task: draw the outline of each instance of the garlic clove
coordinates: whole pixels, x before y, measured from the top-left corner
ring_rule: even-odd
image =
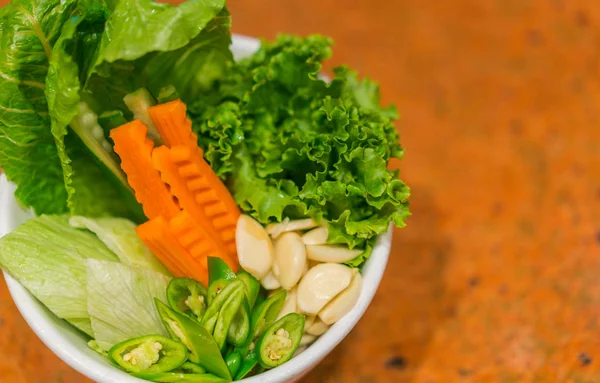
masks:
[[[349,312],[355,305],[359,299],[362,287],[362,275],[356,270],[349,286],[324,307],[318,314],[319,318],[327,325],[331,325],[339,320]]]
[[[260,280],[261,285],[267,290],[272,290],[279,289],[281,286],[279,282],[275,276],[274,275],[272,271],[269,271],[265,277]]]
[[[287,217],[282,223],[275,223],[267,225],[266,229],[267,233],[275,238],[285,232],[300,231],[311,229],[319,225],[317,223],[314,219],[310,218],[290,221]]]
[[[273,246],[271,240],[263,226],[251,217],[246,215],[241,215],[238,220],[236,231],[236,245],[240,266],[254,277],[260,280],[264,278],[271,269],[273,261]]]
[[[273,270],[281,285],[285,289],[289,290],[295,286],[302,276],[306,262],[306,248],[300,236],[294,232],[287,232],[280,236],[274,243],[274,255]]]
[[[310,327],[306,327],[306,324],[305,327],[305,333],[316,336],[319,336],[326,332],[329,327],[329,325],[325,324],[322,320],[317,317]]]
[[[316,340],[316,336],[307,334],[304,334],[301,339],[300,342],[299,346],[307,346]]]
[[[295,313],[298,311],[297,308],[297,292],[296,288],[293,289],[287,292],[287,295],[283,305],[277,318],[277,320],[290,313]]]
[[[341,263],[349,261],[355,258],[359,255],[363,253],[363,250],[355,249],[350,249],[346,246],[338,245],[307,245],[306,248],[308,259],[316,261],[334,263]]]
[[[316,314],[337,295],[348,287],[352,278],[352,269],[344,265],[332,263],[323,263],[311,268],[299,283],[297,293],[297,302],[299,311],[310,314]]]
[[[328,230],[327,226],[321,226],[310,231],[304,234],[302,237],[303,242],[307,245],[323,245],[327,243],[328,235]]]

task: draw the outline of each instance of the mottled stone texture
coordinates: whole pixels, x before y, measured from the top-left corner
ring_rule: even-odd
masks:
[[[598,112],[600,103],[600,4],[594,1],[574,0],[381,0],[229,0],[235,32],[272,38],[279,32],[305,34],[317,32],[332,36],[336,42],[333,64],[346,63],[382,83],[383,102],[396,104],[403,115],[398,127],[408,154],[401,165],[403,178],[412,186],[412,214],[407,228],[396,232],[390,263],[380,289],[368,312],[349,336],[304,382],[600,382],[600,133]],[[21,318],[4,287],[0,291],[0,382],[57,383],[86,382],[42,346]]]

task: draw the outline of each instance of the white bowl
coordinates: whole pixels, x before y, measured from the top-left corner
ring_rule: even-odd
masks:
[[[4,274],[12,297],[23,317],[36,334],[56,355],[73,368],[82,374],[99,383],[143,383],[144,381],[133,377],[111,366],[108,361],[87,347],[87,340],[85,336],[51,313],[22,286],[8,275]],[[298,381],[327,356],[344,338],[352,329],[363,315],[374,296],[383,275],[387,263],[391,245],[392,228],[386,234],[379,237],[370,259],[366,263],[363,270],[363,287],[358,303],[346,316],[336,323],[323,335],[305,351],[281,366],[254,377],[243,379],[244,383],[289,383]],[[15,186],[7,181],[3,174],[0,178],[0,237],[11,231],[32,216],[31,212],[22,209],[13,196]],[[259,40],[243,36],[234,36],[232,49],[237,59],[253,53],[259,46]]]

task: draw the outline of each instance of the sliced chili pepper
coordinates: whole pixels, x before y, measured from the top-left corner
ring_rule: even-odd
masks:
[[[143,373],[131,374],[138,378],[146,380],[155,382],[172,383],[174,382],[179,383],[226,383],[230,381],[226,379],[221,378],[212,374],[189,374],[170,372],[165,373]]]
[[[179,340],[190,350],[189,357],[190,361],[204,367],[207,371],[225,379],[231,379],[229,372],[221,354],[219,347],[209,332],[201,325],[197,322],[186,316],[178,313],[157,299],[154,300],[162,320],[172,337]]]
[[[167,296],[168,302],[172,309],[181,314],[183,314],[195,319],[199,320],[205,312],[207,305],[207,289],[199,282],[189,278],[174,278],[169,284],[167,290]]]
[[[256,352],[252,348],[243,360],[241,365],[236,375],[235,376],[235,380],[240,380],[250,375],[255,368],[258,364],[258,358]]]
[[[177,369],[178,370],[173,372],[176,372],[194,374],[202,374],[206,373],[206,369],[198,364],[187,361]]]
[[[244,345],[248,338],[250,333],[250,310],[248,302],[246,296],[242,303],[243,304],[236,314],[231,323],[227,336],[227,341],[231,344],[235,346],[240,346]]]
[[[281,290],[265,300],[261,302],[252,310],[251,321],[251,327],[250,334],[247,339],[245,344],[237,349],[242,355],[247,355],[248,351],[251,347],[251,344],[261,336],[266,329],[268,327],[274,322],[279,314],[287,296],[287,292],[285,290]]]
[[[208,257],[208,261],[209,285],[218,280],[224,280],[228,281],[236,279],[236,275],[228,265],[221,258],[215,257]]]
[[[113,346],[108,353],[109,358],[128,372],[139,373],[143,372],[148,373],[156,373],[170,371],[179,367],[188,359],[188,351],[182,343],[173,340],[159,335],[151,335],[124,341]]]
[[[291,359],[298,347],[304,330],[305,316],[295,313],[290,313],[273,324],[269,327],[256,345],[259,363],[266,368],[273,368],[282,364]]]
[[[223,304],[220,309],[213,333],[214,338],[221,350],[224,350],[231,325],[238,312],[243,311],[242,305],[245,301],[245,289],[242,282],[238,281],[241,287],[234,290],[227,300]],[[217,303],[216,299],[213,303]]]
[[[222,307],[232,294],[238,291],[244,292],[244,283],[238,280],[234,280],[226,283],[221,291],[211,301],[202,319],[201,323],[209,333],[213,333]]]
[[[260,282],[250,274],[243,270],[240,270],[237,274],[237,278],[243,281],[246,286],[246,291],[250,310],[254,307],[260,290]]]
[[[236,376],[236,375],[240,368],[242,364],[242,358],[241,356],[238,352],[234,351],[228,355],[225,359],[228,368],[231,375],[232,376]]]

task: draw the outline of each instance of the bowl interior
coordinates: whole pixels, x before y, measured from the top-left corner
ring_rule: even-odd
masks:
[[[14,301],[27,323],[44,343],[65,362],[84,375],[100,383],[138,383],[145,382],[112,367],[108,361],[87,347],[88,338],[65,322],[54,315],[32,296],[28,291],[12,278],[5,274],[6,282]],[[285,364],[255,377],[244,379],[244,383],[275,383],[295,381],[305,374],[323,359],[350,331],[364,313],[375,293],[380,282],[387,263],[391,245],[391,228],[386,234],[380,236],[370,258],[363,267],[363,288],[358,302],[351,312],[335,324],[322,336],[305,351]],[[23,209],[13,197],[15,186],[6,180],[5,175],[0,175],[0,237],[13,230],[27,219],[33,216],[32,212]],[[253,38],[242,36],[234,36],[232,47],[236,59],[242,58],[251,54],[258,49],[260,42]]]

